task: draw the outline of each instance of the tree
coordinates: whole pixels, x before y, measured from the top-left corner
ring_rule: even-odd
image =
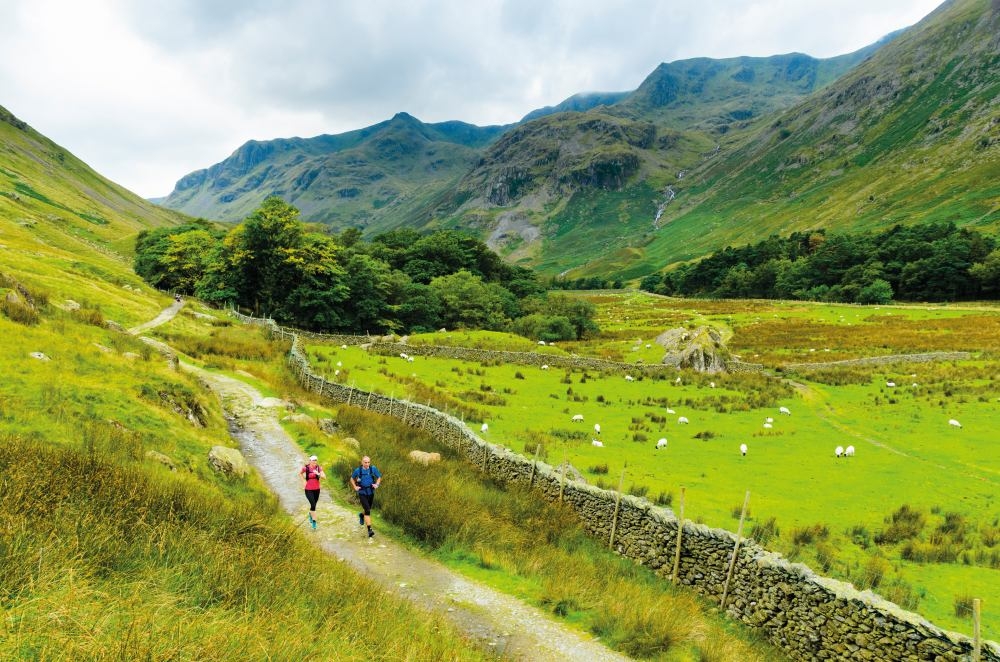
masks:
[[[463,269],[455,273],[434,278],[429,285],[439,295],[442,302],[442,320],[448,328],[480,328],[498,330],[505,328],[510,320],[504,315],[504,302],[499,291],[504,288],[488,287],[479,276]]]
[[[972,265],[969,271],[971,276],[979,285],[983,293],[991,297],[1000,291],[1000,248],[988,254],[984,260]]]
[[[868,285],[861,289],[857,297],[856,302],[860,304],[875,305],[883,305],[892,302],[893,293],[892,288],[888,281],[880,278],[877,278]]]

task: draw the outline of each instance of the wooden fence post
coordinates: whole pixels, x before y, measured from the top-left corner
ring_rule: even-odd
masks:
[[[348,406],[350,406],[353,395],[354,388],[353,381],[349,388],[349,393],[347,403]]]
[[[729,585],[734,568],[739,546],[741,541],[742,532],[750,496],[749,489],[746,493],[738,528],[736,539],[725,582],[723,594],[720,606],[720,610],[724,612],[727,598]]]
[[[562,461],[561,468],[560,482],[559,497],[559,501],[562,502],[563,500],[564,489],[566,469],[566,459],[564,454]]]
[[[679,569],[679,564],[684,518],[685,494],[685,487],[680,487],[680,514],[678,522],[676,545],[672,575],[672,580],[675,585],[677,582],[677,577]]]
[[[537,462],[538,457],[541,445],[539,442],[536,446],[536,451],[535,451],[530,474],[529,479],[529,488],[533,487],[533,478],[535,474]]]
[[[623,466],[616,497],[615,505],[614,509],[609,540],[609,548],[613,548],[614,538],[616,530],[618,514],[622,495],[622,489],[627,466],[627,464]]]
[[[980,662],[981,658],[981,600],[976,597],[973,601],[973,662]]]

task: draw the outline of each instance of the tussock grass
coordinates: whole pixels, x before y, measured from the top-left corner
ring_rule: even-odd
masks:
[[[314,660],[353,657],[384,660],[486,659],[439,618],[422,613],[319,552],[280,517],[275,500],[252,497],[225,499],[214,489],[174,474],[149,469],[98,450],[95,445],[83,450],[5,435],[0,440],[0,522],[5,533],[1,540],[0,590],[5,608],[0,658],[68,660],[87,659],[279,659],[287,655]],[[399,637],[399,624],[406,623],[406,637]]]
[[[529,491],[511,491],[482,477],[450,449],[439,447],[429,435],[405,427],[394,420],[345,407],[337,421],[360,438],[363,453],[370,455],[386,477],[379,494],[378,513],[437,556],[459,566],[474,575],[524,595],[549,612],[579,624],[623,652],[644,659],[667,660],[694,659],[741,660],[782,660],[782,655],[743,630],[732,634],[688,593],[678,592],[651,572],[606,550],[586,535],[572,510],[545,502]],[[438,450],[445,461],[427,467],[410,463],[405,456],[413,448]],[[343,458],[332,471],[347,476],[356,464],[355,458]]]

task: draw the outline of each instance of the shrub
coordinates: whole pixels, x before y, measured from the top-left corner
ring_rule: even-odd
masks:
[[[889,516],[885,520],[889,527],[875,535],[875,543],[880,544],[895,544],[904,540],[916,538],[922,530],[925,524],[925,517],[923,513],[912,508],[907,504],[903,504],[898,510]]]
[[[40,321],[40,314],[31,306],[18,297],[3,297],[0,301],[0,309],[7,318],[14,322],[27,326],[32,326],[37,325]]]
[[[654,501],[656,505],[664,507],[671,507],[673,502],[673,492],[660,492],[656,497]]]
[[[955,616],[961,618],[971,618],[973,614],[973,609],[974,597],[968,594],[956,595],[953,602]]]
[[[780,533],[775,516],[770,518],[763,522],[754,522],[750,531],[749,537],[757,541],[760,545],[765,546],[773,540],[779,537]]]
[[[607,464],[601,464],[588,467],[588,472],[596,475],[605,475],[609,473],[609,468]]]

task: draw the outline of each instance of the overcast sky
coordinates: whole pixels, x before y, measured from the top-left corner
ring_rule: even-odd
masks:
[[[576,92],[634,90],[659,63],[694,57],[763,56],[796,51],[824,58],[857,50],[894,30],[915,24],[938,5],[940,0],[161,0],[0,0],[0,104],[110,179],[145,197],[167,195],[181,176],[223,160],[247,140],[340,133],[369,126],[404,110],[425,122],[460,120],[480,125],[513,123],[535,108],[556,104]]]

